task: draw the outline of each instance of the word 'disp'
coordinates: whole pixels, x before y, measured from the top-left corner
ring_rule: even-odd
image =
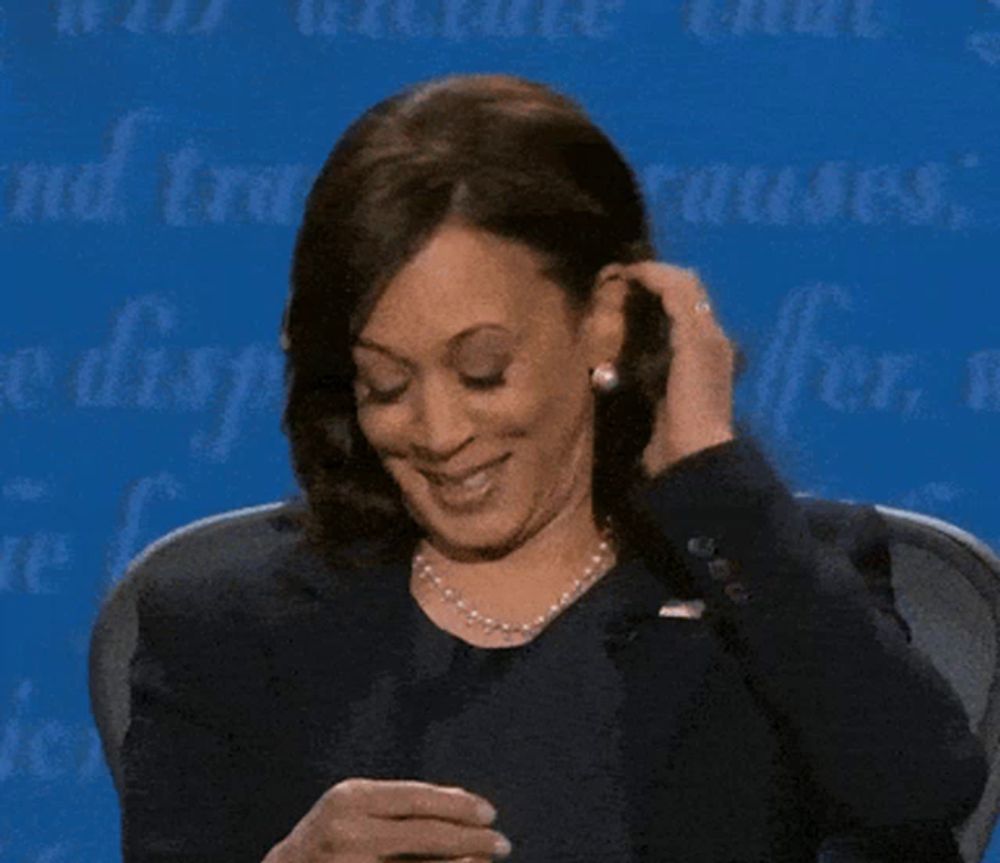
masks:
[[[278,352],[255,343],[233,352],[220,346],[193,348],[179,353],[151,344],[150,336],[165,335],[174,329],[175,309],[157,295],[130,297],[115,317],[107,345],[85,351],[73,372],[72,391],[76,406],[84,408],[134,407],[157,410],[172,409],[200,411],[211,408],[217,414],[214,432],[199,431],[191,439],[192,449],[211,461],[225,461],[238,437],[248,411],[279,408],[281,404],[283,359]]]
[[[564,38],[604,38],[614,33],[617,23],[614,17],[624,5],[624,0],[297,0],[295,7],[295,23],[300,33],[309,36],[355,35],[376,39],[412,39],[434,37],[458,41],[468,38],[542,37],[547,39]]]
[[[169,348],[159,340],[175,329],[175,310],[165,299],[156,295],[130,297],[114,316],[107,342],[84,351],[71,362],[66,381],[51,350],[40,346],[19,349],[8,356],[0,354],[0,412],[25,412],[51,406],[53,393],[65,383],[71,407],[86,410],[131,408],[140,411],[210,414],[215,428],[198,430],[190,440],[192,450],[209,461],[226,461],[252,412],[279,412],[283,394],[283,358],[278,350],[258,343],[242,346],[207,345],[185,349]]]

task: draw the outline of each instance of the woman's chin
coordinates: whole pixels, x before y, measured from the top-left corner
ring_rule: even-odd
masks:
[[[428,526],[428,533],[433,546],[444,555],[453,559],[467,561],[502,558],[520,543],[520,533],[516,525],[502,524],[499,520],[481,517],[459,523],[451,519],[434,519]]]

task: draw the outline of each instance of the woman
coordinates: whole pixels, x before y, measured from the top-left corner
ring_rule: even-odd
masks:
[[[973,810],[985,784],[986,758],[953,691],[910,644],[894,608],[884,527],[874,509],[795,500],[731,412],[735,350],[718,323],[696,273],[656,261],[640,193],[621,155],[573,102],[540,85],[508,76],[472,75],[427,82],[376,105],[346,131],[313,186],[297,241],[285,326],[288,396],[284,421],[306,505],[271,520],[266,537],[211,531],[159,551],[165,565],[143,587],[132,677],[132,720],[124,746],[123,842],[126,861],[366,862],[386,859],[560,861],[815,861],[822,845],[870,860],[959,860],[950,830]]]

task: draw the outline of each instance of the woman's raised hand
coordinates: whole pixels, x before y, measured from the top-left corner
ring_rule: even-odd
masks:
[[[619,276],[637,283],[658,296],[665,312],[671,320],[671,347],[673,352],[665,396],[658,404],[653,432],[643,455],[643,465],[647,475],[654,476],[678,460],[705,448],[733,439],[733,379],[736,350],[714,316],[705,288],[695,271],[656,261],[645,261],[616,268]]]
[[[456,863],[488,863],[494,857],[503,857],[510,853],[509,841],[500,833],[487,827],[496,818],[496,811],[488,801],[459,787],[438,785],[414,780],[381,780],[353,776],[329,788],[285,839],[270,851],[263,863],[370,863],[406,855],[404,859]]]

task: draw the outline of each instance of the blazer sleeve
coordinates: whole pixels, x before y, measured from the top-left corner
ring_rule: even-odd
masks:
[[[944,827],[960,824],[974,809],[986,785],[989,761],[956,694],[927,658],[910,645],[905,625],[893,608],[888,584],[871,591],[858,566],[884,564],[888,553],[875,510],[858,532],[869,537],[854,559],[842,548],[813,536],[803,505],[790,493],[751,436],[742,433],[734,440],[701,450],[675,463],[649,482],[635,501],[682,558],[689,576],[704,598],[710,617],[740,656],[748,684],[773,712],[826,805],[828,831],[871,829],[896,838],[919,835],[921,826],[940,837]]]
[[[248,719],[255,696],[239,668],[256,668],[253,643],[231,611],[193,584],[158,578],[143,586],[138,599],[138,639],[130,670],[131,718],[122,749],[124,784],[121,803],[123,861],[134,863],[259,863],[273,843],[258,833],[260,824],[270,823],[262,815],[267,804],[267,759],[255,742]]]

